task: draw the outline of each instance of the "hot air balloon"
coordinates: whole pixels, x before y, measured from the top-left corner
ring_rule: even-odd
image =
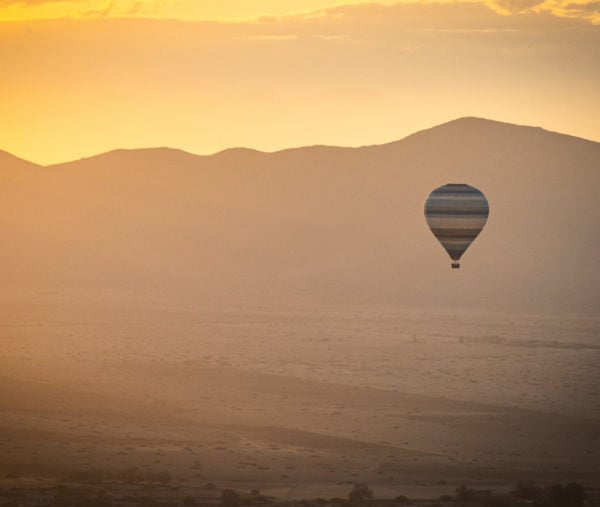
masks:
[[[448,184],[433,190],[425,202],[424,210],[426,220],[432,232],[447,252],[452,260],[452,268],[459,268],[460,264],[458,261],[484,227],[489,214],[489,206],[486,198],[480,190],[466,184]]]

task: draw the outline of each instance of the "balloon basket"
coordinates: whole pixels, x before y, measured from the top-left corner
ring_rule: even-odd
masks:
[[[460,268],[460,263],[458,262],[452,262],[452,266],[451,264],[452,269],[456,269]]]

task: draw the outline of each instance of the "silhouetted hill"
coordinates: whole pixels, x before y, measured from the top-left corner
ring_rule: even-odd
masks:
[[[4,185],[2,201],[2,252],[0,273],[8,290],[120,290],[184,292],[199,298],[250,298],[256,301],[331,301],[343,303],[385,302],[391,304],[508,307],[530,310],[596,311],[600,302],[600,271],[596,266],[600,253],[600,144],[535,128],[464,117],[385,145],[354,148],[314,146],[268,153],[241,148],[226,150],[211,156],[198,156],[172,149],[117,150],[94,157],[51,166],[35,172],[21,171]],[[491,211],[487,227],[463,258],[463,269],[452,272],[445,252],[430,233],[423,218],[423,201],[433,188],[449,182],[465,182],[481,189],[489,199]],[[14,163],[0,156],[0,169]]]
[[[25,169],[30,169],[42,166],[40,166],[17,157],[5,151],[0,150],[0,170],[4,173],[11,171]]]

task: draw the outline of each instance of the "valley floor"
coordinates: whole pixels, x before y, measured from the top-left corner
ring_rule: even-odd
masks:
[[[113,296],[91,299],[50,294],[2,297],[0,320],[0,474],[61,480],[80,470],[116,471],[136,468],[149,474],[165,472],[181,487],[200,488],[207,484],[243,491],[255,489],[281,499],[346,497],[352,483],[368,483],[379,497],[437,498],[463,483],[483,490],[508,491],[519,478],[545,483],[576,481],[588,487],[600,487],[597,465],[600,455],[600,318],[576,316],[489,315],[466,311],[380,308],[216,306],[156,298],[141,301]]]

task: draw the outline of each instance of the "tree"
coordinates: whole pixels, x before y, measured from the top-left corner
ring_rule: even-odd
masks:
[[[583,487],[577,483],[570,483],[565,487],[561,484],[555,484],[547,488],[546,488],[542,505],[545,507],[583,507],[585,500],[585,492]]]
[[[572,482],[567,485],[564,490],[564,505],[567,507],[582,507],[585,502],[585,492],[583,487],[579,483]]]
[[[519,480],[516,484],[511,494],[516,498],[520,500],[528,500],[532,501],[537,500],[541,497],[542,492],[541,488],[537,486],[534,482],[530,481],[523,480]]]
[[[241,501],[239,494],[233,490],[229,489],[223,489],[221,496],[221,505],[224,507],[239,507]]]
[[[563,507],[563,488],[562,484],[555,484],[546,488],[544,497],[544,501],[543,505],[546,507]]]
[[[473,489],[469,488],[465,485],[461,485],[460,487],[456,488],[455,496],[455,500],[459,505],[464,506],[470,501],[474,499],[475,495],[475,491]]]
[[[349,493],[348,497],[351,503],[359,503],[368,500],[373,499],[373,493],[371,489],[365,484],[357,483]]]

